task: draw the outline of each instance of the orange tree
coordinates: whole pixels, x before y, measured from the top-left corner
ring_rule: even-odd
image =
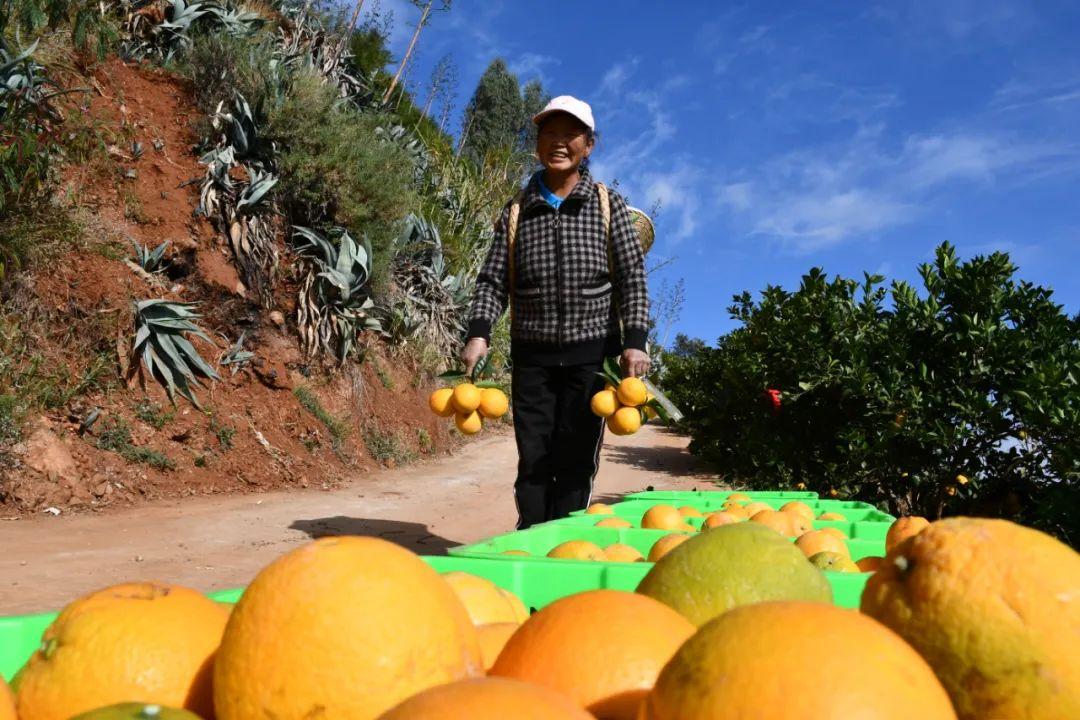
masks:
[[[827,277],[821,269],[812,269],[793,293],[770,285],[756,301],[748,291],[736,296],[729,313],[742,324],[712,347],[683,341],[665,356],[664,385],[687,416],[683,424],[692,437],[691,450],[716,464],[727,479],[762,488],[804,485],[825,495],[860,498],[887,506],[894,513],[927,515],[970,513],[1011,517],[1044,527],[1074,542],[1080,539],[1077,517],[1080,489],[1080,317],[1069,317],[1046,289],[1014,278],[1015,267],[1003,252],[959,262],[954,248],[946,243],[937,249],[935,262],[919,267],[923,289],[898,281],[885,288],[882,276],[866,275],[863,281]]]

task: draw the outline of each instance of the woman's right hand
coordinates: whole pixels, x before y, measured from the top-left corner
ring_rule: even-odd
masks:
[[[476,365],[488,353],[488,343],[484,338],[474,337],[467,341],[461,353],[460,357],[465,365],[465,374],[471,376]]]

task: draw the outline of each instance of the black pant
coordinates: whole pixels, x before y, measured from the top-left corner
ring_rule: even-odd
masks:
[[[593,480],[597,471],[605,421],[592,414],[590,407],[591,396],[604,387],[604,379],[600,376],[601,362],[581,365],[551,367],[514,364],[512,376],[512,392],[515,433],[519,457],[515,494],[519,514],[518,529],[568,515],[572,511],[586,508],[591,496]]]

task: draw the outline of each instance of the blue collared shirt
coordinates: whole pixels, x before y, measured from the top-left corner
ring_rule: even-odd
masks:
[[[564,199],[553,193],[546,185],[543,180],[542,173],[538,173],[537,176],[538,188],[545,201],[555,209],[558,210]]]

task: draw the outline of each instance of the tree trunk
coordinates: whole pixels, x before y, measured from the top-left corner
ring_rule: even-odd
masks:
[[[401,78],[416,44],[419,35],[426,21],[432,6],[434,0],[429,0],[423,11],[422,15],[417,25],[407,50],[391,83],[384,95],[383,100],[384,104],[388,101]]]
[[[364,0],[357,0],[351,19],[347,28],[347,35],[351,35],[354,31],[364,2]]]

